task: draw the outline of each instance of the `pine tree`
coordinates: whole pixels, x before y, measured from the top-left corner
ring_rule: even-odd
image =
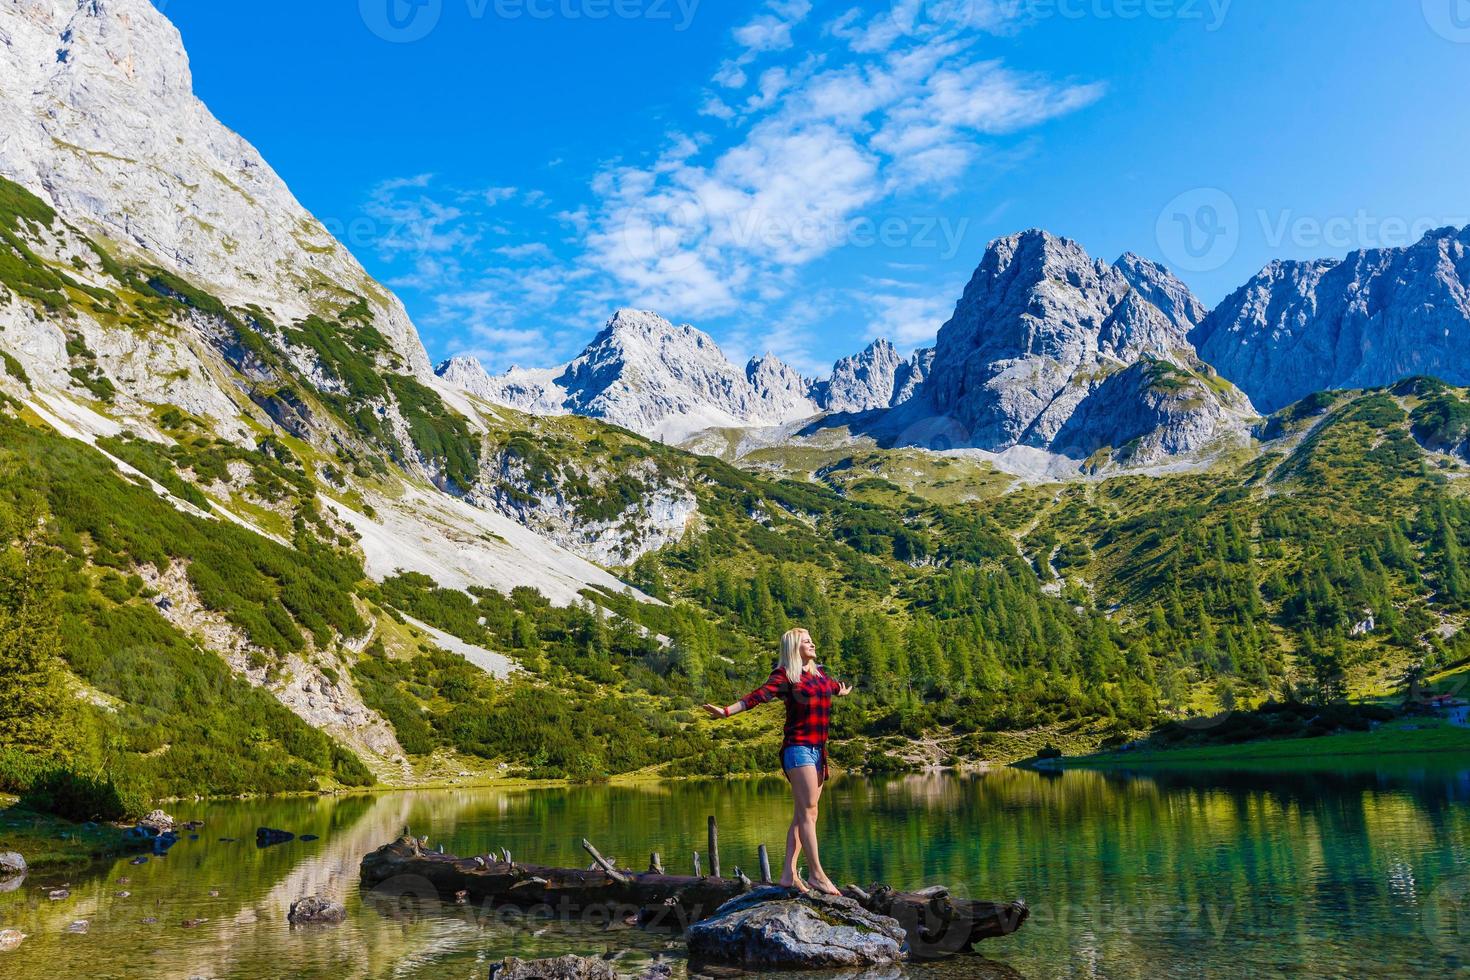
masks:
[[[67,759],[76,743],[75,709],[66,689],[57,599],[61,591],[59,563],[55,552],[42,540],[41,522],[33,512],[20,519],[5,520],[6,515],[0,511],[0,541],[5,543],[0,555],[0,749],[12,748],[54,759]]]

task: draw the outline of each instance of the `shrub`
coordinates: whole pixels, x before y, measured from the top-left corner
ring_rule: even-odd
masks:
[[[53,814],[72,821],[117,821],[141,815],[146,810],[146,801],[138,794],[120,787],[109,777],[93,776],[66,769],[53,769],[36,778],[21,800],[21,805],[34,810]]]
[[[49,770],[50,763],[34,754],[12,748],[0,749],[0,791],[18,794],[23,794],[29,790],[37,779]]]

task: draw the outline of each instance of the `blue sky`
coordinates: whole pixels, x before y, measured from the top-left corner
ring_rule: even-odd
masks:
[[[1270,260],[1344,254],[1354,248],[1405,244],[1430,227],[1470,222],[1470,0],[900,0],[881,2],[662,0],[283,0],[154,0],[185,34],[201,99],[260,149],[298,195],[409,306],[433,358],[475,352],[491,370],[551,364],[575,354],[617,306],[647,307],[710,331],[735,360],[770,349],[812,374],[881,334],[908,348],[931,342],[991,239],[1036,225],[1078,240],[1099,259],[1133,251],[1166,262],[1213,305]]]

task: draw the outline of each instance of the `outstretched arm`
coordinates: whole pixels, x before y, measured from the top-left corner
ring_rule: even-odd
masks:
[[[786,682],[785,672],[779,668],[774,671],[762,686],[733,704],[725,707],[709,704],[703,705],[704,709],[714,717],[725,718],[732,716],[778,697]]]

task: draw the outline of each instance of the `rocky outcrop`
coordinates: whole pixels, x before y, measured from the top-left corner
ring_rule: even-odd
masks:
[[[344,247],[299,204],[284,183],[251,145],[221,124],[194,95],[189,63],[179,33],[150,0],[25,0],[0,6],[0,172],[51,201],[64,218],[209,288],[232,306],[260,305],[279,322],[291,322],[339,301],[343,288],[365,297],[380,329],[410,372],[426,381],[430,376],[427,355],[401,303],[373,281]]]
[[[992,242],[949,322],[941,328],[923,394],[936,413],[954,419],[975,447],[999,452],[1022,445],[1084,458],[1103,448],[1137,440],[1194,449],[1221,435],[1245,436],[1247,422],[1254,416],[1247,399],[1229,385],[1215,381],[1194,385],[1181,397],[1162,376],[1209,377],[1186,337],[1203,310],[1185,286],[1160,266],[1129,255],[1113,266],[1093,259],[1076,243],[1038,230]],[[1167,434],[1140,427],[1160,418],[1172,428]],[[1143,361],[1172,366],[1172,370],[1129,369]],[[1153,404],[1133,404],[1128,396],[1152,392]],[[1087,401],[1100,393],[1102,400],[1084,409]]]
[[[802,419],[815,416],[822,410],[814,399],[814,383],[772,354],[768,352],[761,357],[752,359],[747,365],[746,376],[760,403],[762,414],[767,417],[788,420]]]
[[[853,899],[812,894],[793,896],[791,890],[779,887],[757,888],[724,904],[710,917],[691,926],[686,936],[693,961],[733,963],[749,968],[823,968],[881,966],[898,962],[906,956],[906,934],[897,920],[870,912]]]
[[[1149,465],[1206,448],[1224,433],[1237,432],[1243,440],[1244,431],[1255,415],[1248,401],[1207,366],[1197,363],[1191,368],[1152,358],[1139,361],[1107,378],[1078,407],[1051,442],[1052,451],[1082,460],[1108,449],[1106,460],[1093,460],[1093,464]]]
[[[698,499],[688,480],[671,476],[655,459],[628,460],[591,454],[578,458],[552,458],[545,454],[528,459],[526,448],[514,439],[482,456],[481,478],[469,495],[471,503],[509,518],[584,559],[605,566],[626,566],[641,556],[681,540],[698,517]],[[606,501],[617,499],[616,512]]]
[[[820,386],[818,396],[827,410],[837,413],[857,413],[887,408],[894,404],[896,391],[900,383],[899,375],[907,363],[892,344],[885,339],[879,339],[858,354],[841,359],[835,364],[831,378]]]
[[[1273,262],[1204,319],[1190,335],[1202,357],[1250,396],[1260,410],[1271,413],[1321,390],[1378,387],[1415,375],[1430,375],[1460,386],[1470,381],[1470,229],[1433,231],[1411,247],[1357,251],[1342,260]]]

